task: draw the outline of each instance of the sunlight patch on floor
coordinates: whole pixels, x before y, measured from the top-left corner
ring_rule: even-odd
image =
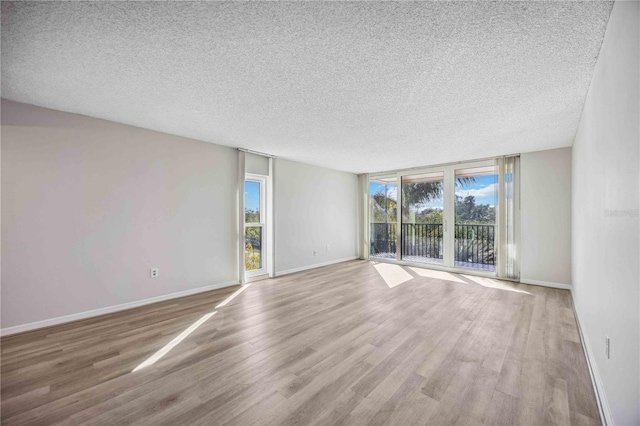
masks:
[[[374,263],[374,267],[381,277],[385,282],[389,288],[393,288],[410,280],[414,277],[410,274],[399,265],[392,264],[388,263]]]
[[[481,277],[468,275],[461,275],[465,278],[484,287],[503,290],[530,295],[530,293],[516,288],[515,284],[505,281],[497,280],[497,279]]]
[[[411,270],[416,274],[422,277],[431,278],[445,281],[449,281],[463,284],[467,284],[466,282],[457,277],[453,274],[448,272],[422,268],[410,267]]]
[[[135,368],[132,372],[135,372],[144,368],[152,365],[159,360],[187,337],[194,331],[210,318],[218,312],[214,311],[203,316],[170,342],[151,356],[146,360]]]
[[[410,271],[420,277],[429,278],[451,283],[462,284],[477,284],[487,288],[495,289],[530,295],[532,294],[517,287],[517,283],[499,280],[494,278],[469,275],[416,267],[407,267]],[[411,280],[415,278],[403,266],[395,264],[371,261],[371,263],[389,288],[393,288]]]
[[[134,369],[132,372],[138,371],[155,363],[180,343],[211,317],[217,313],[217,310],[216,311],[206,314],[199,319],[171,341]],[[252,284],[245,284],[213,308],[218,309],[227,305],[236,297]]]
[[[217,309],[227,305],[229,303],[237,296],[252,284],[246,284],[229,296],[215,307],[215,309]]]

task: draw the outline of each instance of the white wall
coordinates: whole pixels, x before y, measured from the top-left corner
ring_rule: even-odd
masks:
[[[237,214],[236,193],[237,152],[233,149],[119,124],[2,100],[2,237],[2,328],[7,328],[214,285],[237,283],[236,218]],[[151,279],[148,273],[151,267],[159,267],[160,278]]]
[[[268,157],[267,157],[246,152],[245,155],[245,173],[249,173],[262,175],[269,176],[269,166]]]
[[[640,424],[640,289],[638,265],[640,257],[639,228],[639,114],[639,59],[639,39],[640,3],[617,1],[614,5],[594,74],[573,148],[573,197],[572,268],[575,303],[594,365],[604,390],[604,396],[616,424],[625,425]],[[605,357],[605,334],[611,338],[611,360]]]
[[[357,215],[358,189],[357,175],[289,161],[276,158],[274,170],[275,264],[276,275],[319,265],[347,259],[354,259],[357,255],[357,247],[356,240],[358,221]]]
[[[562,148],[521,154],[521,173],[520,177],[521,199],[521,281],[539,284],[567,286],[571,284],[571,148]]]

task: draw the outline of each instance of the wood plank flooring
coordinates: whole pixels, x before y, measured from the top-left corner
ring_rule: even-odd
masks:
[[[503,425],[600,424],[597,406],[580,341],[569,291],[508,283],[454,274],[428,272],[399,266],[412,276],[407,282],[389,287],[370,261],[353,261],[254,283],[247,287],[225,306],[214,307],[238,290],[237,286],[1,339],[1,424],[12,425],[78,424],[325,425],[499,424]],[[153,365],[132,371],[200,319],[216,312]]]

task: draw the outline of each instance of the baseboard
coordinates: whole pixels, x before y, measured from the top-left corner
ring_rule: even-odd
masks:
[[[572,286],[568,284],[551,282],[542,281],[523,278],[521,278],[520,283],[547,287],[554,288],[562,289],[571,290]]]
[[[583,331],[581,319],[573,293],[571,292],[572,296],[574,312],[576,319],[578,329],[586,359],[591,379],[595,392],[600,415],[604,425],[614,425],[612,414],[604,391],[604,387],[598,371],[597,365],[592,361],[594,357],[588,337]]]
[[[220,283],[155,297],[102,308],[64,316],[43,320],[26,324],[10,327],[0,329],[0,336],[6,336],[61,324],[116,312],[134,308],[150,304],[169,300],[192,295],[238,284],[236,280],[230,282]]]
[[[276,276],[280,276],[290,274],[307,270],[344,262],[358,259],[357,255],[352,257],[345,258],[324,262],[320,263],[292,269],[280,271],[276,271]]]

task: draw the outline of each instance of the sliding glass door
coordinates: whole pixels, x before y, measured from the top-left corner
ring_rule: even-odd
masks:
[[[369,189],[370,258],[394,260],[410,264],[425,264],[445,268],[471,270],[492,274],[497,270],[498,225],[499,177],[497,162],[492,160],[455,165],[450,165],[413,171],[370,176]]]
[[[454,236],[454,266],[460,268],[469,268],[493,272],[496,265],[495,245],[496,229],[496,211],[498,191],[498,173],[496,165],[486,165],[477,167],[470,167],[455,170]]]
[[[444,218],[444,171],[402,176],[402,190],[401,259],[405,261],[443,265],[444,249],[443,240],[444,234],[443,230]]]
[[[389,176],[380,176],[375,179],[371,179],[369,185],[370,207],[370,239],[371,243],[370,252],[370,257],[377,258],[396,259],[397,255],[397,179],[395,175]]]

